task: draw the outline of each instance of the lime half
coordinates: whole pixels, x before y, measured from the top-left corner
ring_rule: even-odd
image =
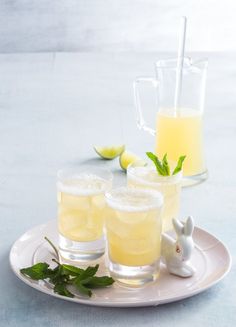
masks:
[[[104,159],[110,160],[115,158],[121,155],[125,149],[125,145],[120,145],[116,146],[94,146],[94,149],[99,156]]]
[[[120,166],[122,169],[126,171],[128,166],[132,163],[137,162],[138,162],[140,167],[142,165],[145,166],[146,164],[146,162],[140,158],[140,157],[133,153],[128,151],[124,151],[120,156],[119,163],[120,161]]]

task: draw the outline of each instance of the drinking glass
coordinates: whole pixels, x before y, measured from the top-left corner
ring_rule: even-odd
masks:
[[[183,166],[184,186],[193,185],[205,180],[207,177],[207,171],[204,154],[203,133],[203,118],[206,82],[207,64],[209,63],[204,59],[195,61],[190,58],[184,58],[183,62],[181,91],[177,104],[175,95],[176,83],[176,79],[177,59],[161,60],[155,64],[156,78],[151,78],[147,77],[137,78],[134,83],[134,91],[137,123],[138,127],[154,135],[156,139],[155,146],[155,151],[158,156],[163,157],[167,152],[169,160],[178,161],[179,156],[187,155]],[[147,109],[143,110],[140,99],[140,88],[144,83],[152,85],[156,89],[157,102],[157,106],[153,115],[153,126],[149,126],[146,122],[144,113]]]
[[[125,187],[121,187],[106,193],[107,209],[105,221],[106,229],[108,256],[108,265],[111,275],[119,282],[129,286],[138,286],[153,281],[158,277],[160,270],[161,242],[161,231],[162,227],[161,218],[161,212],[163,201],[163,197],[159,192],[152,190],[138,190]]]
[[[134,163],[129,165],[127,171],[127,183],[128,187],[134,188],[149,189],[153,189],[158,191],[162,193],[164,200],[163,204],[162,217],[162,231],[167,232],[173,229],[172,219],[178,217],[180,202],[181,187],[182,179],[182,171],[174,175],[168,176],[162,176],[158,174],[154,165],[142,166],[138,165],[138,163]],[[174,167],[174,163],[171,163],[171,166]]]
[[[61,256],[67,260],[78,261],[88,261],[97,259],[104,254],[105,244],[103,231],[104,227],[105,192],[111,189],[112,185],[112,175],[108,170],[95,168],[95,167],[84,166],[82,167],[65,169],[58,172],[57,190],[58,192],[58,219],[59,241],[59,248]]]

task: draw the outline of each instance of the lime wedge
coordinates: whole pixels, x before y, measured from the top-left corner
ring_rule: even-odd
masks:
[[[146,162],[139,157],[133,153],[128,151],[125,151],[120,155],[120,159],[119,160],[121,168],[126,171],[129,164],[137,162],[140,167],[141,165],[144,166],[146,165]]]
[[[125,149],[125,145],[120,145],[116,146],[94,146],[94,149],[99,156],[104,159],[110,160],[115,158],[121,155]]]

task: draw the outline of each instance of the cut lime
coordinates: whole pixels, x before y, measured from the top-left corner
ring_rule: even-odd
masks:
[[[125,149],[125,145],[121,145],[117,146],[94,146],[94,149],[99,156],[104,159],[110,160],[115,158],[121,155]]]
[[[133,153],[131,152],[125,151],[120,155],[120,159],[119,160],[121,168],[126,171],[128,166],[132,163],[138,162],[140,166],[145,166],[146,164],[146,162],[144,161],[139,157]]]

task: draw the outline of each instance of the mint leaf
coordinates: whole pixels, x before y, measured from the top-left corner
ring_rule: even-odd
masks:
[[[51,276],[53,270],[49,269],[49,265],[46,263],[38,263],[30,267],[21,269],[20,272],[24,275],[31,278],[31,279],[36,280],[45,279]]]
[[[96,266],[92,267],[88,267],[83,271],[81,275],[77,277],[73,280],[73,284],[76,286],[80,293],[88,296],[91,297],[92,293],[90,289],[86,286],[88,285],[85,286],[87,280],[88,282],[96,273],[99,267],[98,263]]]
[[[110,277],[106,276],[96,277],[95,275],[94,277],[90,277],[86,279],[81,281],[81,283],[87,287],[92,288],[104,287],[112,285],[114,283],[114,279]]]
[[[54,270],[53,269],[50,278],[49,276],[49,281],[54,284],[67,282],[68,281],[70,277],[67,275],[63,274],[63,270],[62,265],[58,265]]]
[[[93,277],[96,273],[99,267],[98,263],[96,266],[92,267],[90,266],[85,269],[79,277],[79,279],[80,281],[84,279],[87,279],[89,277]]]
[[[182,166],[184,161],[186,157],[187,156],[180,156],[176,167],[175,168],[172,174],[173,175],[174,175],[181,171],[182,170]]]
[[[56,285],[55,283],[54,289],[53,289],[55,293],[59,293],[57,294],[62,295],[64,296],[73,298],[74,296],[67,288],[65,283],[57,283]]]
[[[88,287],[84,286],[79,277],[77,278],[73,281],[73,283],[79,291],[81,294],[86,295],[90,297],[91,297],[92,293],[92,292]]]
[[[66,275],[76,276],[80,276],[84,271],[83,269],[70,265],[64,264],[62,264],[62,273]]]
[[[167,154],[165,154],[162,160],[162,165],[165,172],[168,177],[170,174],[170,169],[167,158]]]
[[[160,175],[165,176],[166,174],[165,169],[163,167],[161,162],[156,155],[151,152],[146,152],[146,154],[153,162],[156,167],[157,170]]]

